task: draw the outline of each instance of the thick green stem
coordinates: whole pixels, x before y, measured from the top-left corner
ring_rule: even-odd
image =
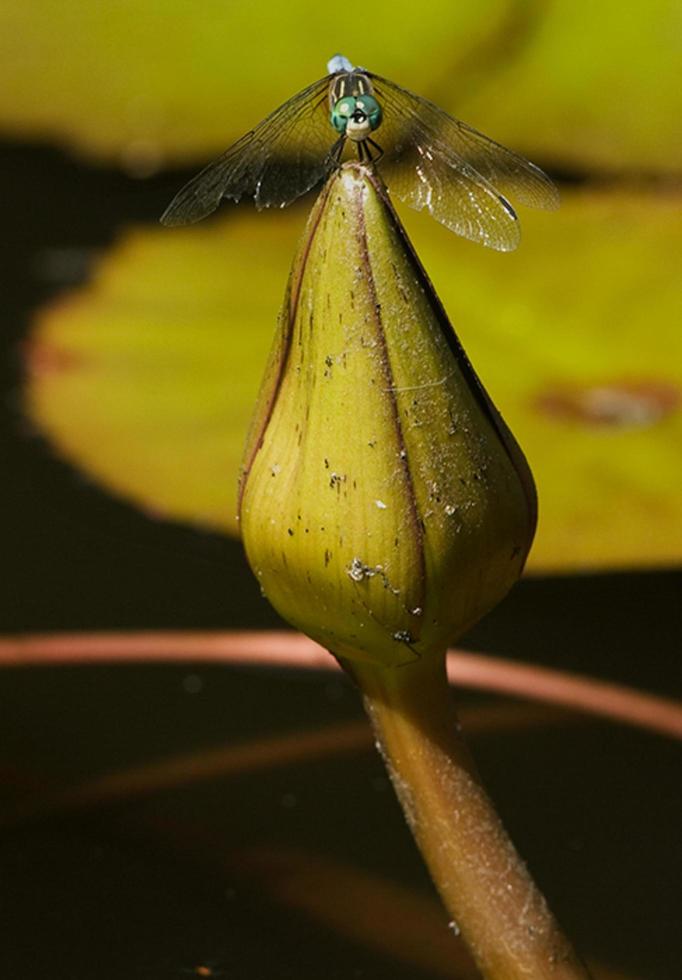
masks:
[[[426,658],[400,668],[383,668],[356,662],[343,664],[362,688],[365,704],[393,783],[411,829],[443,901],[469,947],[485,980],[585,980],[590,976],[576,956],[515,849],[481,783],[469,753],[461,737],[442,659]]]

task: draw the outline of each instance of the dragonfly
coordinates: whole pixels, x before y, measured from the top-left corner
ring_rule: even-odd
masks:
[[[364,68],[354,67],[346,57],[337,54],[328,62],[328,74],[296,94],[210,164],[181,189],[160,218],[164,225],[182,225],[198,222],[216,210],[222,199],[253,198],[257,208],[283,208],[329,177],[343,162],[344,152],[355,150],[360,161],[377,169],[391,194],[416,210],[426,209],[435,219],[460,236],[499,251],[512,251],[520,241],[519,220],[510,199],[529,207],[550,210],[557,209],[560,200],[555,185],[540,168],[447,113],[432,102]]]

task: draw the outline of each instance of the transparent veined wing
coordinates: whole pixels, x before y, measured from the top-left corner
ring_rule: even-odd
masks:
[[[258,208],[284,207],[309,190],[330,173],[336,164],[330,157],[330,151],[336,139],[329,120],[328,92],[330,79],[328,75],[309,86],[294,96],[233,145],[220,157],[209,165],[180,190],[162,216],[161,221],[167,225],[179,225],[197,222],[215,210],[223,197],[238,201],[243,197],[253,197]]]
[[[509,199],[536,208],[555,209],[559,202],[557,190],[548,177],[536,166],[470,127],[453,118],[432,103],[378,76],[368,73],[383,111],[383,121],[375,136],[384,153],[378,166],[390,190],[403,201],[418,210],[427,208],[434,218],[458,234],[499,251],[509,251],[517,246],[520,236],[518,219]]]

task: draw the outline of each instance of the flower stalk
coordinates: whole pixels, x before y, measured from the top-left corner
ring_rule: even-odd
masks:
[[[453,702],[441,662],[423,660],[397,671],[356,664],[346,665],[363,692],[365,707],[396,792],[413,835],[457,933],[463,937],[483,977],[493,980],[576,980],[590,976],[576,956],[508,836],[480,780],[479,774],[461,734]]]
[[[240,518],[247,555],[264,591],[282,616],[328,649],[357,682],[403,809],[445,904],[487,980],[576,980],[587,977],[516,853],[484,791],[458,730],[445,673],[445,648],[504,596],[521,574],[536,526],[535,488],[525,458],[473,372],[375,171],[348,163],[329,180],[315,206],[294,262],[276,339],[246,447],[240,491]]]

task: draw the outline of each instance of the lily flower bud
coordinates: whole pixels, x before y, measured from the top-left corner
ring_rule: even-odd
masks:
[[[278,331],[247,442],[240,489],[240,519],[247,556],[265,594],[284,618],[341,658],[395,666],[442,651],[505,595],[521,573],[533,537],[536,517],[534,484],[524,456],[477,378],[412,247],[376,172],[358,163],[348,163],[331,177],[314,207],[293,264]]]

